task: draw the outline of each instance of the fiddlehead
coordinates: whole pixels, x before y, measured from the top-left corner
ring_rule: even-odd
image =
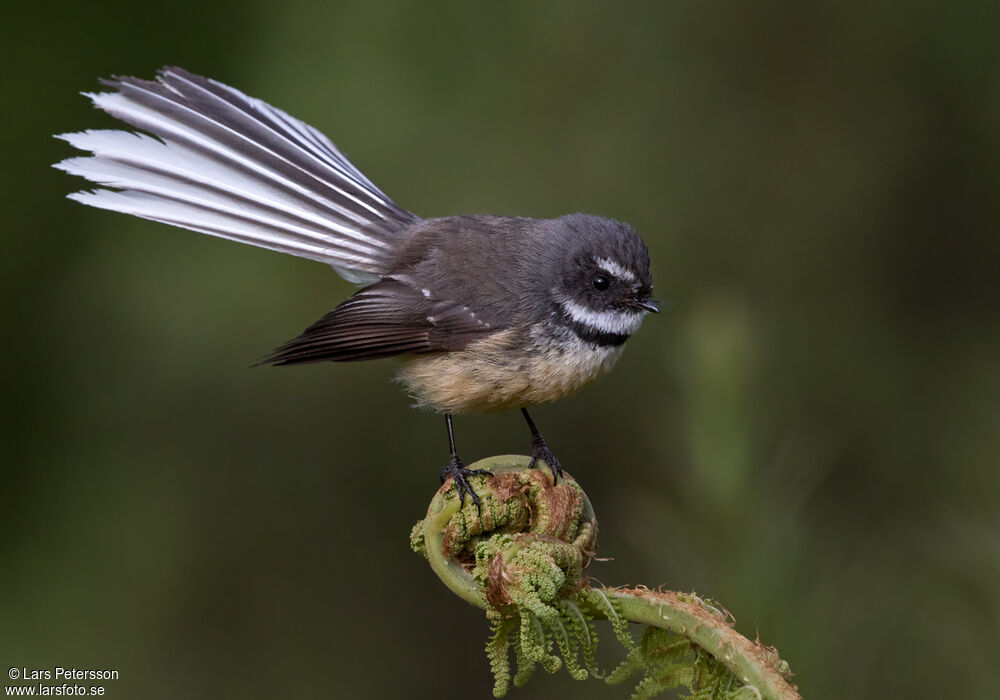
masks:
[[[692,594],[636,588],[610,588],[590,585],[584,571],[596,548],[597,522],[587,496],[569,475],[554,486],[546,469],[527,469],[527,457],[505,456],[483,460],[472,466],[494,472],[494,476],[471,479],[483,505],[480,512],[470,503],[462,508],[448,483],[434,496],[425,519],[417,523],[410,538],[413,548],[427,558],[435,572],[455,594],[485,610],[493,630],[485,651],[495,678],[494,695],[505,696],[511,682],[523,686],[538,665],[553,673],[564,665],[573,679],[600,678],[617,684],[641,673],[633,698],[650,698],[670,688],[687,687],[691,697],[742,700],[749,698],[799,698],[794,686],[788,682],[789,669],[774,650],[747,639],[733,630],[730,617],[714,605]],[[594,620],[608,620],[627,657],[608,674],[596,665],[597,632]],[[648,625],[636,644],[630,623]],[[512,651],[516,667],[510,665]]]

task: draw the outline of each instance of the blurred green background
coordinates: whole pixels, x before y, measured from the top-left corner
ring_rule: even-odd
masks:
[[[575,3],[229,2],[36,4],[6,11],[2,130],[3,465],[0,474],[0,665],[118,668],[108,697],[486,697],[492,685],[483,651],[487,627],[481,613],[451,596],[407,546],[409,529],[431,499],[447,449],[442,419],[413,411],[394,383],[392,362],[251,369],[248,364],[326,312],[353,289],[321,265],[81,206],[62,198],[84,184],[48,167],[72,151],[50,134],[116,125],[78,95],[112,73],[151,77],[162,64],[179,64],[263,98],[323,130],[387,193],[422,216],[483,212],[546,217],[582,210],[630,221],[649,243],[662,314],[646,321],[614,373],[600,385],[534,413],[545,436],[597,505],[603,557],[590,572],[606,584],[640,583],[701,592],[726,604],[743,633],[779,647],[806,698],[989,698],[1000,688],[1000,331],[997,212],[1000,171],[1000,14],[995,3]],[[516,414],[457,418],[459,448],[467,460],[528,449],[528,435]],[[626,697],[629,690],[573,680],[541,674],[511,697]]]

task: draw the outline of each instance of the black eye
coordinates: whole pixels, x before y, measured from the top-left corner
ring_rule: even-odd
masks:
[[[605,291],[609,288],[610,284],[610,280],[606,277],[602,275],[597,275],[593,280],[593,285],[596,290],[601,291]]]

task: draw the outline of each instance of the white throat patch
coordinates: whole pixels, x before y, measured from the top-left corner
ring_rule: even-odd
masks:
[[[639,310],[611,311],[594,311],[570,299],[563,297],[559,302],[563,310],[575,321],[587,327],[596,331],[621,335],[631,335],[641,324],[646,312]]]

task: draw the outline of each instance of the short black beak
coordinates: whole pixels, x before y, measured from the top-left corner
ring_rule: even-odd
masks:
[[[644,300],[635,302],[634,307],[642,309],[654,313],[659,313],[659,307],[654,301],[650,300]]]

